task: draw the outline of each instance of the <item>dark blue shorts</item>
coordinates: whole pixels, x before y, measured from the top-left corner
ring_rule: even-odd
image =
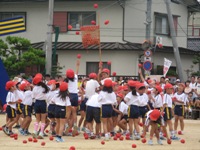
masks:
[[[34,110],[36,114],[42,114],[47,113],[47,105],[45,100],[36,100],[34,106]]]
[[[128,115],[123,115],[121,119],[121,120],[125,119],[128,123]]]
[[[66,106],[60,106],[56,105],[55,110],[55,118],[59,118],[63,119],[66,118]]]
[[[102,105],[102,118],[108,118],[112,117],[113,108],[111,104],[105,104],[107,105]]]
[[[184,117],[185,112],[184,105],[176,105],[174,109],[174,113],[175,115]]]
[[[23,109],[24,105],[20,103],[21,104],[16,104],[17,111],[15,112],[20,115],[23,113]]]
[[[78,94],[74,93],[70,93],[69,96],[71,104],[71,106],[77,107],[78,105]]]
[[[28,116],[31,117],[32,115],[32,106],[26,105],[24,105],[23,111],[24,117]]]
[[[128,109],[128,117],[132,119],[138,119],[140,114],[139,113],[139,107],[135,105],[130,105]]]
[[[164,111],[164,121],[171,120],[172,119],[172,115],[171,108],[170,107],[166,107]]]
[[[8,105],[6,109],[7,117],[10,118],[15,118],[16,116],[16,114],[15,109],[14,109]]]
[[[101,123],[100,116],[100,108],[96,107],[87,106],[86,113],[86,121],[88,122],[92,122],[94,119],[96,123]]]
[[[88,99],[89,98],[86,98],[81,102],[80,107],[80,111],[86,111],[86,103]]]
[[[112,111],[112,117],[117,117],[118,115],[119,114],[115,111]],[[114,108],[116,108],[115,105]]]
[[[148,111],[148,110],[147,106],[142,106],[144,107],[139,107],[139,111],[140,117],[145,118],[146,114]]]
[[[50,104],[48,107],[48,118],[55,118],[55,111],[56,105],[54,104]]]

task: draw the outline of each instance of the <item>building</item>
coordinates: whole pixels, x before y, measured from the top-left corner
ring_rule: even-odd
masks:
[[[98,68],[99,57],[98,52],[98,46],[91,46],[87,49],[82,48],[81,35],[76,35],[76,31],[80,31],[80,26],[85,25],[91,25],[91,20],[100,21],[102,59],[105,67],[108,67],[106,63],[108,61],[112,62],[111,66],[109,66],[112,72],[117,72],[117,75],[124,75],[128,76],[137,75],[138,61],[143,61],[143,52],[141,45],[145,39],[145,19],[146,1],[125,0],[69,0],[67,1],[55,0],[54,13],[54,26],[60,26],[60,33],[57,48],[57,54],[58,62],[63,68],[62,72],[65,74],[65,70],[69,68],[75,69],[75,65],[76,55],[80,53],[82,56],[80,70],[80,74],[85,75],[92,71],[96,71]],[[8,0],[10,1],[2,0],[0,3],[0,19],[21,15],[26,19],[26,32],[17,34],[15,35],[30,39],[36,49],[37,48],[43,49],[47,34],[48,14],[48,2],[45,0]],[[153,43],[156,37],[158,36],[162,37],[164,48],[156,48],[156,49],[152,56],[153,66],[152,74],[162,74],[163,59],[165,57],[173,61],[171,69],[176,70],[176,65],[173,53],[173,49],[167,21],[165,3],[164,2],[153,1],[152,6],[152,13],[151,38]],[[192,65],[192,56],[198,52],[188,49],[187,48],[187,36],[188,16],[188,4],[179,3],[173,1],[171,5],[177,34],[177,39],[180,50],[181,57],[184,70],[189,69]],[[93,3],[98,3],[99,7],[97,10],[93,8]],[[104,25],[104,20],[109,20],[109,25]],[[67,27],[70,24],[73,28],[69,31]],[[186,80],[187,76],[185,71],[183,71],[184,77]],[[199,66],[194,66],[193,69],[197,70]],[[53,33],[53,42],[55,37]]]

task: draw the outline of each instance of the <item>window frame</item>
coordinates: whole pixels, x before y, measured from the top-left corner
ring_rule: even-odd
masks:
[[[70,25],[70,14],[74,13],[78,13],[81,14],[81,21],[83,17],[82,18],[82,14],[91,13],[91,15],[94,14],[95,16],[95,20],[94,21],[98,20],[97,19],[97,15],[96,11],[71,11],[67,12],[67,26]],[[78,29],[74,28],[73,27],[70,31],[80,31],[80,28]],[[81,28],[81,26],[85,26],[83,25],[82,24],[82,20],[80,26]],[[91,25],[93,24],[89,24],[87,25]],[[69,30],[67,28],[67,31],[69,31]]]
[[[0,11],[0,16],[5,13],[12,13],[12,18],[15,18],[13,16],[14,13],[24,13],[24,23],[25,23],[25,31],[27,31],[27,12],[22,12],[20,11],[20,12],[14,12],[12,11],[12,12],[10,12],[8,11],[8,12],[2,12]],[[9,18],[6,18],[6,19],[9,19]],[[5,20],[4,18],[3,20]],[[1,17],[0,17],[1,18]],[[1,19],[0,19],[1,20]]]

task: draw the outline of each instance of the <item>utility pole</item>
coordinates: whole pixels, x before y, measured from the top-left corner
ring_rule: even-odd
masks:
[[[152,23],[151,18],[151,14],[152,0],[147,0],[147,4],[146,19],[146,23],[145,21],[146,27],[146,40],[150,40],[151,26],[151,21]]]
[[[170,3],[171,5],[171,0],[165,0],[166,6],[168,17],[169,25],[170,29],[170,33],[172,40],[174,52],[174,56],[176,61],[176,65],[178,70],[178,75],[182,83],[184,81],[183,77],[182,66],[180,57],[179,50],[176,38],[175,29],[172,15],[171,10]]]
[[[51,76],[52,62],[52,38],[53,24],[53,20],[54,4],[54,0],[49,0],[49,9],[48,18],[48,22],[47,27],[48,25],[47,38],[46,54],[46,67],[45,65],[46,70],[46,74],[50,74]]]

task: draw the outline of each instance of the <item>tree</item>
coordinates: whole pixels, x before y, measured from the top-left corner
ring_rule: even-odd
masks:
[[[199,53],[195,55],[193,59],[193,64],[198,64],[199,66],[199,70],[195,72],[191,73],[193,74],[191,75],[200,76],[200,53]]]
[[[37,66],[38,69],[40,65],[44,65],[45,63],[44,52],[41,50],[32,48],[31,43],[28,39],[22,38],[20,37],[8,36],[4,42],[1,38],[0,41],[0,56],[9,75],[10,76],[17,75],[22,72],[24,72],[25,68],[29,66]],[[39,71],[41,70],[36,70]]]

